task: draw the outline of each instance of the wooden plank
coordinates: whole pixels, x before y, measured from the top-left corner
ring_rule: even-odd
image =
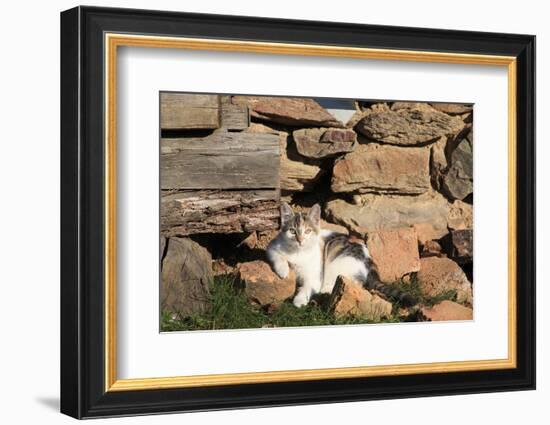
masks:
[[[161,234],[166,237],[179,236],[202,233],[227,233],[248,232],[256,230],[264,230],[277,229],[279,225],[279,206],[280,190],[223,191],[211,190],[189,191],[164,194],[161,199],[161,205],[160,212]]]
[[[220,100],[220,104],[231,104],[232,102],[232,95],[219,95]]]
[[[161,125],[161,129],[170,130],[216,129],[220,127],[220,103],[218,95],[187,94],[179,93],[161,93],[160,97],[161,111],[160,117]]]
[[[160,163],[161,173],[161,189],[256,189],[279,188],[280,158],[279,136],[270,134],[236,133],[226,132],[217,132],[205,138],[162,138]]]
[[[243,130],[249,127],[250,123],[250,116],[248,107],[245,105],[237,105],[222,103],[221,108],[221,127],[228,130]]]

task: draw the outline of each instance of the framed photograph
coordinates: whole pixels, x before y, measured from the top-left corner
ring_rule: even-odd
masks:
[[[61,412],[79,418],[535,389],[535,36],[119,9],[79,7],[61,13],[61,191],[62,195],[61,360]]]

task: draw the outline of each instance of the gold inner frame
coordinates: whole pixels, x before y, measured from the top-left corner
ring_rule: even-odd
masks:
[[[200,39],[105,33],[105,51],[105,215],[105,391],[120,391],[260,383],[417,374],[491,370],[515,368],[517,363],[516,352],[516,195],[516,58],[512,56],[502,56],[380,49],[225,40]],[[205,375],[118,379],[116,371],[117,354],[116,323],[116,184],[116,150],[117,48],[120,46],[240,52],[385,60],[502,66],[507,67],[508,77],[508,298],[508,357],[504,359],[353,367]]]

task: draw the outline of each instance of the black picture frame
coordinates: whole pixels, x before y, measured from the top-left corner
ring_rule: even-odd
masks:
[[[526,35],[443,30],[245,17],[89,7],[77,7],[61,13],[61,403],[61,413],[80,418],[306,404],[535,389],[535,36]],[[105,392],[104,289],[104,163],[104,40],[104,32],[133,33],[189,37],[390,49],[514,56],[517,61],[517,367],[513,369],[289,382],[112,392]]]

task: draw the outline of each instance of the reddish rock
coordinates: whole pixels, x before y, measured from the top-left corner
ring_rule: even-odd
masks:
[[[420,257],[422,257],[443,256],[442,252],[442,248],[441,246],[437,241],[433,240],[429,240],[425,242],[421,248],[420,253]]]
[[[434,241],[440,239],[448,233],[447,229],[437,229],[430,223],[417,223],[412,226],[416,231],[420,245],[425,245],[429,241]]]
[[[301,191],[307,191],[311,190],[313,186],[323,173],[323,171],[317,163],[305,163],[298,158],[299,156],[294,145],[289,146],[287,132],[274,129],[265,125],[252,122],[249,128],[244,132],[255,133],[260,133],[275,134],[279,135],[279,139],[281,155],[280,166],[280,179],[281,189],[288,192]]]
[[[304,157],[313,158],[322,158],[329,157],[344,153],[350,152],[355,148],[356,134],[353,130],[347,129],[306,128],[293,131],[293,136],[298,153]]]
[[[348,229],[346,227],[336,224],[328,222],[322,219],[321,220],[321,229],[323,229],[331,231],[348,235],[349,233]]]
[[[363,193],[371,192],[380,193],[416,194],[427,192],[430,187],[429,160],[429,150],[425,148],[410,148],[404,149],[393,146],[370,143],[366,145],[360,145],[352,152],[337,160],[334,166],[331,187],[334,192],[346,192],[357,191]]]
[[[219,275],[231,275],[235,273],[236,269],[235,267],[228,264],[223,259],[219,258],[221,259],[216,259],[212,261],[212,267],[214,275],[218,276]]]
[[[360,110],[356,110],[353,115],[349,118],[345,125],[346,127],[351,129],[366,115],[364,111]]]
[[[281,190],[289,192],[307,192],[313,190],[314,185],[323,174],[323,170],[317,165],[306,164],[302,162],[290,159],[285,153],[281,160]]]
[[[445,300],[440,303],[429,308],[425,307],[421,309],[421,313],[427,320],[432,321],[466,320],[473,320],[473,310],[460,304],[447,300]]]
[[[254,230],[244,238],[237,246],[238,247],[244,246],[250,249],[254,249],[256,246],[258,242],[258,238],[257,234]]]
[[[271,242],[271,240],[275,238],[279,232],[279,230],[267,230],[263,231],[258,231],[257,234],[258,239],[257,243],[255,247],[256,248],[265,250],[270,242]]]
[[[439,138],[435,143],[431,145],[432,155],[432,159],[433,165],[435,165],[439,171],[443,171],[447,166],[447,161],[445,153],[445,150],[447,142],[447,137],[443,136],[444,137]]]
[[[472,303],[472,287],[465,274],[458,264],[450,259],[446,258],[432,257],[420,258],[420,269],[417,275],[420,288],[424,295],[429,296],[437,296],[452,290],[456,291],[458,302],[465,302]]]
[[[288,133],[282,130],[275,129],[264,124],[258,123],[250,123],[249,127],[242,132],[248,133],[267,134],[271,134],[278,135],[279,139],[280,145],[286,147],[287,143]]]
[[[449,212],[449,203],[442,195],[436,192],[430,192],[417,196],[407,196],[364,194],[354,196],[354,204],[342,199],[335,199],[327,203],[325,207],[326,218],[332,222],[345,226],[353,233],[359,234],[384,229],[394,229],[411,226],[416,223],[430,223],[438,230],[447,229],[447,220]]]
[[[338,120],[325,109],[312,99],[304,98],[274,97],[264,96],[233,96],[232,100],[233,104],[246,105],[250,108],[252,116],[261,119],[284,125],[297,126],[313,126],[336,127],[344,127],[343,123]]]
[[[404,146],[411,146],[433,142],[443,136],[458,134],[464,127],[464,122],[458,117],[453,117],[439,111],[426,104],[400,102],[397,108],[394,103],[391,110],[382,110],[369,113],[356,124],[355,129],[370,139],[378,142]]]
[[[425,104],[420,102],[412,102],[398,101],[392,103],[390,108],[389,109],[393,111],[406,110],[411,110],[419,108],[421,108],[426,105]]]
[[[418,238],[420,257],[445,256],[443,253],[443,249],[441,245],[438,241],[448,234],[448,229],[435,229],[431,223],[418,223],[411,226],[416,230]]]
[[[436,109],[447,114],[452,115],[460,115],[471,112],[473,110],[473,106],[469,104],[451,103],[432,103],[431,106]]]
[[[237,265],[238,276],[244,285],[245,292],[250,301],[262,306],[266,306],[275,303],[280,303],[294,295],[296,284],[294,273],[291,271],[288,277],[284,279],[280,279],[271,269],[269,265],[263,261],[257,260],[250,262],[242,263]]]
[[[378,296],[372,294],[356,281],[339,275],[331,296],[330,303],[331,309],[336,317],[354,316],[363,318],[374,321],[378,321],[383,318],[391,316],[392,308],[392,304]]]
[[[323,134],[320,141],[326,143],[339,143],[352,144],[357,141],[357,136],[354,131],[349,129],[329,128]]]
[[[447,137],[443,136],[430,146],[430,169],[431,177],[433,185],[436,190],[440,190],[441,186],[441,182],[447,169],[448,165],[446,154],[445,152],[447,144]]]
[[[471,228],[473,227],[473,209],[472,205],[456,199],[450,207],[447,219],[449,229],[454,230],[459,230]]]
[[[391,283],[397,281],[403,276],[409,273],[418,271],[420,268],[420,263],[416,231],[412,228],[401,228],[403,229],[377,231],[368,233],[367,247],[370,255],[377,270],[380,280],[385,283]]]

